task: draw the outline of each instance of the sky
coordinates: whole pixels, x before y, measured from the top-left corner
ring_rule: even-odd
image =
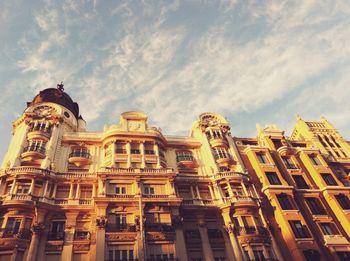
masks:
[[[274,123],[289,135],[295,123],[295,115],[299,114],[304,120],[318,120],[324,115],[348,140],[350,127],[350,1],[297,0],[289,1],[280,0],[185,1],[81,1],[77,0],[51,1],[0,0],[0,159],[6,151],[11,137],[11,122],[21,115],[26,106],[40,90],[51,87],[63,81],[65,90],[79,105],[89,131],[102,131],[105,124],[116,124],[122,112],[133,110],[144,111],[149,117],[149,124],[161,128],[166,135],[188,135],[192,123],[201,113],[210,111],[219,113],[230,121],[232,135],[244,137],[256,136],[256,123],[263,125]]]

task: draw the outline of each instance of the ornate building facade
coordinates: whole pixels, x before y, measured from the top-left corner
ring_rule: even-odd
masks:
[[[258,136],[253,138],[236,137],[231,134],[230,125],[222,116],[214,113],[204,113],[194,122],[189,136],[164,136],[159,128],[147,126],[147,115],[141,112],[126,112],[121,114],[119,124],[108,126],[101,132],[87,132],[85,122],[79,114],[79,106],[63,91],[63,86],[42,90],[27,106],[23,114],[13,122],[13,136],[0,170],[0,260],[57,261],[102,260],[176,261],[307,260],[350,260],[350,145],[326,119],[316,122],[307,122],[299,117],[291,136],[287,138],[277,126],[258,127]]]

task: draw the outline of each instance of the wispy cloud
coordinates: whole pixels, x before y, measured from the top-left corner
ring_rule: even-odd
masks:
[[[0,31],[7,39],[0,54],[0,59],[11,64],[0,63],[0,72],[7,87],[6,96],[0,98],[5,111],[14,111],[13,102],[19,90],[23,91],[21,95],[29,100],[40,89],[51,87],[62,80],[66,82],[66,90],[80,105],[82,113],[92,130],[101,130],[104,123],[117,122],[120,112],[137,109],[149,113],[151,122],[170,134],[187,133],[193,120],[204,111],[218,111],[234,123],[234,132],[242,135],[254,133],[255,121],[277,123],[282,128],[291,128],[296,113],[300,113],[305,118],[317,118],[322,114],[329,117],[346,134],[350,128],[348,121],[349,109],[346,102],[350,97],[347,87],[350,56],[350,5],[344,1],[228,1],[216,2],[210,1],[132,2],[69,1],[61,2],[50,1],[36,5],[26,2],[17,4],[7,1],[0,10],[0,21],[16,27],[10,29],[0,25]],[[13,20],[9,14],[23,10],[23,4],[26,11],[21,22]],[[1,125],[0,133],[4,133],[8,126]],[[0,113],[8,121],[14,119]],[[236,119],[245,122],[240,124]]]

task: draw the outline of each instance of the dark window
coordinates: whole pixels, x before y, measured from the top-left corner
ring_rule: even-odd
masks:
[[[294,180],[297,186],[297,188],[302,189],[309,189],[309,187],[302,175],[292,175],[292,177]]]
[[[332,175],[333,174],[325,173],[321,173],[322,178],[323,178],[327,185],[334,186],[338,185],[337,184],[337,183]]]
[[[130,152],[132,154],[140,154],[140,150],[138,149],[131,149]]]
[[[334,224],[328,222],[324,222],[319,224],[324,235],[332,235],[339,234],[337,229]]]
[[[290,197],[286,194],[278,194],[277,197],[278,200],[280,205],[283,210],[291,210],[295,209],[295,208],[292,203]]]
[[[321,164],[317,156],[315,155],[309,155],[310,160],[312,161],[313,165],[321,165]]]
[[[287,169],[297,169],[297,168],[294,163],[290,157],[282,157],[283,160],[285,165],[286,165]]]
[[[306,226],[302,224],[299,220],[290,220],[289,223],[291,227],[296,238],[310,238],[310,235],[308,230]]]
[[[274,172],[266,172],[266,175],[270,184],[273,185],[281,185],[281,183],[276,173]]]
[[[350,252],[347,252],[343,251],[341,252],[336,252],[340,261],[349,261],[350,259]]]
[[[303,251],[304,256],[306,260],[307,261],[320,261],[320,253],[317,251],[312,249],[308,249],[308,250]]]
[[[124,187],[116,187],[115,189],[115,193],[118,194],[126,194],[126,188]]]
[[[350,201],[349,199],[346,195],[342,194],[338,194],[340,195],[336,195],[335,198],[336,198],[338,202],[344,210],[350,210]]]
[[[256,155],[258,159],[261,164],[265,164],[268,163],[265,153],[257,153]]]
[[[12,234],[17,234],[19,230],[21,222],[21,219],[17,218],[9,218],[6,225],[6,232]]]
[[[208,229],[208,231],[207,231],[209,239],[214,238],[216,239],[223,238],[222,232],[218,229]]]
[[[326,211],[319,200],[320,199],[314,198],[305,198],[307,204],[310,209],[312,214],[317,215],[323,215],[327,214]]]
[[[261,250],[253,250],[253,254],[254,254],[255,261],[264,261],[266,260],[263,254],[263,251]]]

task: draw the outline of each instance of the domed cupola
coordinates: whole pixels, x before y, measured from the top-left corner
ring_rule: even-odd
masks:
[[[77,103],[72,100],[70,96],[66,93],[65,94],[64,90],[62,82],[61,84],[57,84],[57,88],[49,88],[42,91],[37,95],[36,95],[32,101],[27,103],[27,107],[46,102],[50,102],[58,104],[65,107],[66,108],[72,112],[74,116],[78,119],[79,115],[79,107]]]

